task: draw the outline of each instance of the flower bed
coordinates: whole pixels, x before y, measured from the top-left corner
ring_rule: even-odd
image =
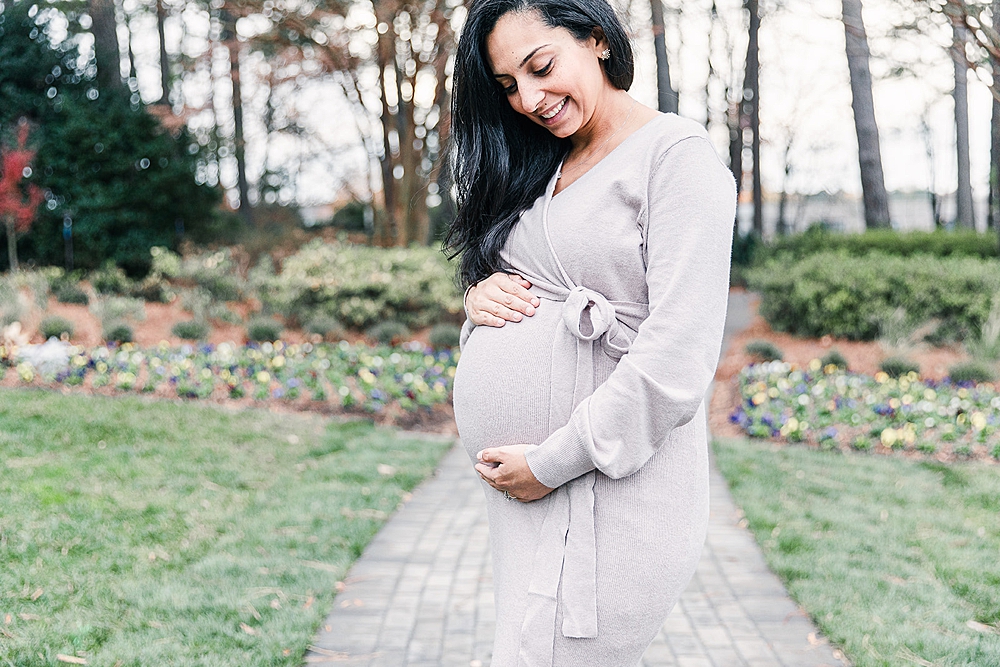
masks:
[[[804,367],[779,361],[747,365],[737,376],[740,403],[730,414],[730,420],[749,436],[790,441],[803,441],[826,448],[850,448],[885,452],[899,450],[945,458],[973,457],[982,458],[1000,458],[1000,393],[993,384],[956,383],[924,379],[914,373],[895,379],[882,372],[873,376],[843,371],[832,365],[823,367],[817,358]]]
[[[459,353],[451,350],[436,352],[416,340],[394,347],[347,343],[289,344],[279,341],[266,343],[170,346],[164,342],[153,348],[141,348],[130,343],[94,347],[68,346],[68,367],[41,372],[27,361],[20,361],[16,346],[0,348],[0,385],[18,386],[80,387],[114,393],[148,393],[160,396],[199,399],[243,399],[289,401],[304,400],[326,406],[377,413],[392,404],[409,413],[448,402]]]

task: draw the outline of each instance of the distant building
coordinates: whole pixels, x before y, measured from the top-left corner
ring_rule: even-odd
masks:
[[[822,193],[808,195],[790,194],[786,203],[786,224],[789,232],[800,232],[817,223],[822,223],[834,230],[847,233],[863,232],[865,228],[862,200],[860,196],[838,193]],[[892,192],[888,194],[893,228],[905,231],[918,230],[929,231],[935,228],[929,192]],[[767,240],[776,234],[779,211],[779,196],[767,193],[763,207],[764,236]],[[941,219],[947,224],[956,217],[955,193],[939,196]],[[750,201],[741,201],[738,208],[739,229],[745,234],[752,228],[753,208]],[[979,231],[986,231],[987,201],[985,197],[975,201],[976,224]]]

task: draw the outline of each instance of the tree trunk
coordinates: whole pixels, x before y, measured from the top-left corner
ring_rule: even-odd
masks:
[[[989,176],[988,225],[1000,232],[1000,98],[994,96],[992,102],[991,137],[991,152]],[[993,29],[1000,34],[1000,0],[992,0]],[[991,58],[994,72],[1000,72],[1000,58]]]
[[[678,94],[672,87],[670,78],[669,65],[665,41],[665,27],[662,0],[650,0],[652,17],[652,26],[656,63],[658,98],[658,109],[662,112],[678,113]]]
[[[234,153],[237,163],[238,190],[240,199],[239,213],[245,224],[249,226],[253,224],[253,216],[249,198],[249,188],[247,174],[245,154],[245,142],[243,122],[243,109],[241,93],[239,61],[239,43],[237,34],[235,17],[227,9],[222,9],[219,14],[223,24],[222,39],[229,53],[230,71],[230,76],[232,84],[232,105],[234,117]]]
[[[130,89],[134,92],[138,92],[137,77],[136,60],[133,48],[133,41],[134,33],[132,27],[133,17],[126,13],[125,22],[128,34],[127,45],[127,53],[129,61],[129,67],[128,84]]]
[[[6,216],[5,221],[7,240],[9,267],[10,271],[15,272],[19,271],[19,268],[16,245],[16,239],[15,222],[11,216]]]
[[[87,0],[87,10],[92,20],[92,26],[91,31],[95,39],[94,47],[97,70],[98,83],[101,88],[108,90],[122,86],[120,71],[120,54],[117,35],[117,25],[114,0]]]
[[[166,48],[165,39],[165,22],[167,15],[163,0],[156,0],[156,7],[157,27],[159,47],[159,53],[161,86],[162,92],[159,101],[160,104],[169,105],[170,80],[169,61]]]
[[[759,237],[763,237],[763,205],[760,158],[760,116],[759,93],[759,38],[760,18],[758,0],[745,0],[745,6],[749,12],[749,35],[744,82],[742,113],[748,117],[751,132],[753,217],[753,230]]]
[[[397,191],[390,137],[393,129],[391,125],[393,109],[388,102],[386,72],[391,66],[395,72],[399,72],[395,65],[395,42],[392,27],[392,8],[386,7],[384,2],[378,2],[374,4],[376,11],[376,20],[390,27],[383,33],[379,33],[376,49],[376,58],[381,101],[382,154],[380,160],[382,183],[382,208],[375,217],[375,230],[373,241],[376,245],[386,247],[395,245],[400,234],[397,212]]]
[[[953,91],[956,135],[957,163],[957,179],[956,201],[957,207],[956,226],[964,228],[975,229],[975,224],[971,180],[969,133],[969,116],[967,87],[968,83],[967,66],[964,53],[965,29],[954,19],[952,23],[953,37],[952,53],[954,65],[955,83]]]
[[[885,187],[880,151],[878,129],[875,117],[871,75],[869,67],[870,53],[863,21],[861,0],[842,0],[843,21],[845,26],[846,48],[852,91],[852,103],[859,149],[859,162],[863,193],[866,229],[891,227],[887,193]]]

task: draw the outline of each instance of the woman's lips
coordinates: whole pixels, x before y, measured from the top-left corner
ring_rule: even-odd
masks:
[[[559,109],[557,113],[550,118],[547,118],[540,116],[542,122],[546,125],[551,125],[560,121],[564,116],[567,110],[569,97],[565,97],[555,108]]]

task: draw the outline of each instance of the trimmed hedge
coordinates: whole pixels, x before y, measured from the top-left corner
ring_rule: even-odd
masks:
[[[757,256],[774,257],[782,255],[798,259],[817,253],[833,251],[841,251],[856,257],[875,252],[904,257],[927,254],[939,257],[960,257],[994,258],[1000,254],[997,237],[994,233],[982,234],[969,230],[923,232],[919,231],[903,232],[892,230],[872,230],[856,234],[849,234],[830,232],[817,225],[802,233],[777,238],[762,250],[756,248]]]
[[[905,310],[906,322],[913,328],[935,319],[939,322],[934,337],[937,341],[959,340],[978,335],[989,314],[993,295],[1000,291],[1000,261],[966,257],[941,258],[929,255],[893,256],[874,251],[863,257],[851,257],[843,253],[825,252],[811,255],[798,261],[777,258],[747,272],[749,287],[761,294],[759,311],[774,330],[812,337],[827,335],[858,340],[873,340],[881,334],[882,323],[891,321],[899,308]]]

